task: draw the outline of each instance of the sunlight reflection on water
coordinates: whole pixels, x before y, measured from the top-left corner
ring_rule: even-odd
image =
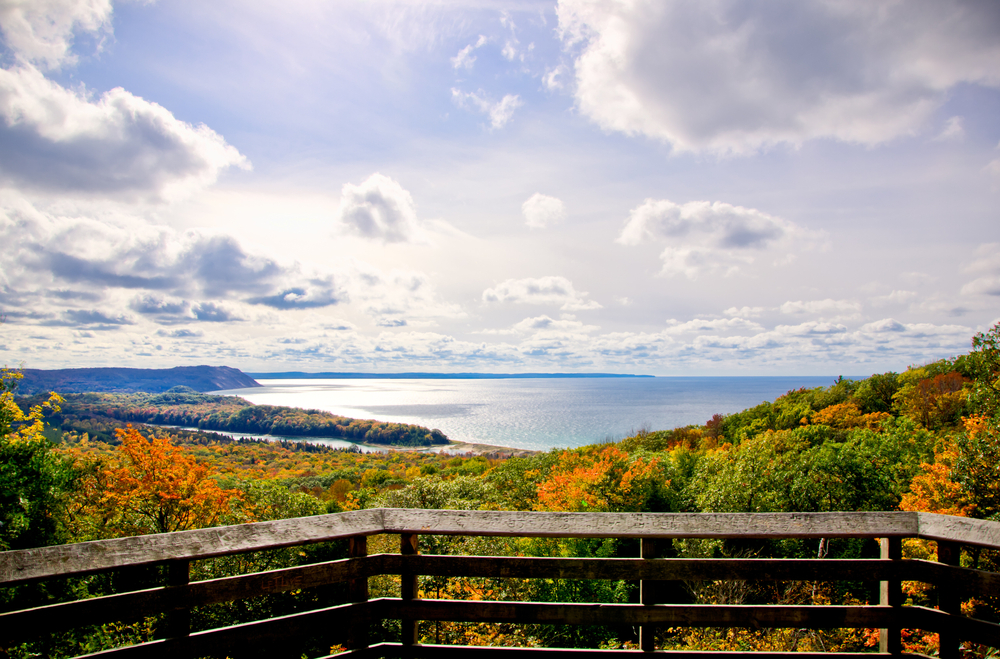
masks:
[[[212,393],[238,395],[254,403],[323,410],[354,418],[373,418],[383,421],[417,424],[442,430],[452,440],[535,450],[578,446],[611,438],[619,439],[643,427],[656,430],[706,422],[714,413],[731,414],[801,387],[829,386],[836,377],[811,376],[807,377],[706,377],[535,379],[497,379],[493,380],[345,379],[257,379],[264,387]]]

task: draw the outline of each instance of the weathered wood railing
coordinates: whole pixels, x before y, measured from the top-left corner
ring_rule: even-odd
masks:
[[[912,512],[765,514],[540,513],[436,510],[376,509],[337,514],[0,553],[0,587],[99,573],[134,566],[166,565],[165,586],[0,613],[0,648],[8,648],[36,636],[89,625],[169,614],[168,638],[106,651],[121,657],[239,656],[259,654],[296,656],[295,639],[320,633],[329,645],[341,644],[356,656],[427,656],[540,653],[573,655],[640,654],[653,650],[653,627],[836,628],[880,628],[880,653],[901,656],[900,630],[914,628],[939,633],[942,659],[957,658],[961,641],[1000,648],[1000,625],[961,615],[962,599],[1000,595],[1000,574],[958,567],[961,547],[1000,549],[1000,523]],[[548,650],[418,645],[417,621],[496,622],[531,624],[640,626],[640,651]],[[880,604],[849,606],[819,605],[682,605],[657,602],[656,581],[742,580],[863,581],[882,584]],[[417,598],[417,575],[445,577],[497,577],[642,581],[639,604],[467,601]],[[679,538],[773,539],[778,538],[881,538],[882,559],[657,559],[657,541]],[[641,557],[628,559],[494,557],[419,555],[419,536],[430,535],[640,539]],[[190,632],[189,613],[196,607],[318,587],[346,583],[344,604],[217,629]],[[341,539],[349,541],[348,559],[189,583],[191,561]],[[938,593],[939,609],[903,605],[902,581],[931,583]],[[922,538],[936,542],[939,562],[902,559],[901,545],[904,538]],[[369,599],[368,578],[379,575],[399,575],[401,597]],[[401,620],[399,641],[368,644],[368,625],[380,620]],[[397,533],[401,553],[367,555],[368,536]]]

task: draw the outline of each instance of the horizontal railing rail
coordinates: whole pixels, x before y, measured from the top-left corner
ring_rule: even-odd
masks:
[[[961,615],[961,600],[1000,594],[1000,574],[958,566],[961,546],[1000,549],[1000,523],[915,512],[726,514],[584,513],[374,509],[320,516],[4,552],[0,554],[0,586],[7,587],[144,566],[168,565],[168,585],[0,613],[0,648],[79,627],[141,620],[165,614],[172,617],[168,638],[105,651],[118,657],[237,656],[274,651],[320,630],[329,645],[347,645],[349,654],[360,656],[429,656],[433,648],[457,647],[417,645],[417,621],[640,627],[640,648],[653,650],[652,629],[659,627],[828,628],[882,628],[881,653],[901,655],[900,631],[908,627],[940,634],[942,657],[956,657],[961,640],[1000,648],[1000,625]],[[675,604],[657,601],[657,584],[675,581],[851,581],[883,584],[878,605]],[[418,598],[417,577],[545,579],[636,581],[643,585],[639,604],[450,600]],[[737,539],[881,538],[882,559],[656,558],[656,541],[700,538]],[[533,538],[640,538],[642,558],[547,558],[512,556],[420,555],[417,550],[419,535]],[[192,634],[188,616],[196,608],[334,585],[346,585],[344,603]],[[350,540],[350,558],[187,583],[190,562],[336,540]],[[900,584],[905,580],[929,583],[939,592],[939,609],[903,605]],[[901,559],[902,539],[921,538],[937,542],[940,562]],[[385,620],[401,620],[399,643],[368,643],[367,627]],[[386,576],[400,579],[400,597],[368,599],[368,579]],[[401,553],[367,555],[367,537],[385,534],[399,535]],[[474,652],[518,655],[540,651],[532,648],[478,648]],[[626,651],[571,650],[574,657]]]

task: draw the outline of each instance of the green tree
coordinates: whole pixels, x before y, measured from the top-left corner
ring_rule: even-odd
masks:
[[[68,461],[59,456],[43,433],[45,412],[57,410],[60,398],[53,393],[47,401],[24,412],[14,400],[15,385],[22,376],[19,372],[3,368],[0,372],[0,550],[18,549],[60,543],[66,539],[64,514],[69,495],[75,483],[75,473]]]
[[[969,396],[969,401],[975,413],[993,417],[1000,415],[1000,322],[985,332],[977,333],[972,340],[973,351],[963,360],[973,380],[972,389]]]

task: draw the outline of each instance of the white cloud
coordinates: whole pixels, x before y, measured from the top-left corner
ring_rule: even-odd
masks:
[[[872,297],[867,301],[872,305],[878,307],[890,305],[898,305],[907,303],[917,297],[917,293],[913,291],[901,290],[894,290],[886,295]]]
[[[962,140],[965,136],[965,130],[963,124],[964,119],[960,116],[953,116],[946,121],[945,126],[935,139],[938,141],[957,141]]]
[[[948,90],[961,83],[1000,86],[1000,15],[994,2],[953,3],[928,0],[888,3],[853,0],[831,3],[653,0],[611,3],[598,0],[563,0],[557,7],[560,34],[566,46],[577,49],[575,98],[582,113],[605,129],[664,140],[678,150],[746,154],[776,143],[800,144],[809,139],[830,138],[871,145],[919,131],[945,99]]]
[[[7,193],[0,198],[0,254],[8,308],[34,310],[52,317],[87,309],[100,300],[116,302],[158,323],[172,323],[195,319],[221,320],[236,313],[217,306],[217,301],[276,310],[313,309],[341,304],[349,300],[341,275],[304,273],[296,263],[287,264],[247,250],[232,236],[191,231],[180,233],[168,227],[151,225],[140,218],[124,216],[104,220],[87,217],[63,216],[37,210],[30,202]]]
[[[339,224],[346,232],[386,243],[422,242],[424,233],[417,216],[415,204],[409,192],[393,179],[375,172],[360,185],[347,184],[343,185],[338,218]]]
[[[969,282],[962,287],[961,292],[964,295],[981,295],[1000,296],[1000,275],[981,277]]]
[[[475,44],[469,44],[458,52],[455,57],[451,58],[450,60],[454,69],[461,69],[470,70],[473,68],[476,58],[472,53],[477,49],[483,46],[487,41],[486,36],[480,35]]]
[[[757,323],[739,318],[730,318],[728,319],[695,319],[685,322],[681,322],[671,319],[668,323],[668,328],[664,331],[668,334],[675,335],[695,332],[699,333],[720,331],[724,332],[738,330],[763,331],[763,327]]]
[[[532,228],[542,228],[563,220],[566,216],[564,204],[560,199],[539,193],[534,193],[521,207],[528,226]]]
[[[455,69],[463,68],[467,70],[471,70],[477,58],[471,54],[474,48],[473,44],[469,44],[458,52],[457,55],[450,60]]]
[[[660,257],[663,261],[662,275],[682,275],[693,278],[703,274],[734,274],[744,266],[755,261],[754,253],[776,250],[777,258],[785,261],[799,250],[810,248],[820,238],[819,234],[807,231],[792,223],[756,210],[719,202],[696,201],[678,204],[668,200],[647,199],[643,204],[631,211],[617,242],[626,245],[637,245],[650,240],[668,242]]]
[[[861,305],[856,302],[848,300],[834,300],[829,298],[824,300],[804,301],[789,301],[782,304],[779,308],[782,313],[787,314],[846,315],[852,315],[858,313],[861,309]]]
[[[842,324],[814,321],[810,321],[802,324],[792,326],[788,325],[779,325],[774,329],[774,333],[795,336],[829,335],[836,334],[842,334],[847,332],[848,328]]]
[[[1000,296],[1000,243],[988,243],[979,246],[976,250],[976,258],[964,269],[968,272],[981,275],[964,285],[961,290],[962,295],[979,295]]]
[[[76,61],[70,50],[72,44],[74,31],[93,32],[109,27],[112,13],[112,0],[6,0],[0,3],[0,27],[6,44],[22,62],[29,62],[51,70]]]
[[[540,332],[565,334],[588,333],[596,331],[600,328],[594,325],[586,325],[582,322],[571,319],[553,319],[545,314],[539,317],[527,318],[515,324],[512,329],[518,333],[536,333]]]
[[[481,90],[477,92],[464,92],[454,88],[451,90],[453,100],[458,106],[464,109],[472,108],[489,116],[491,128],[495,130],[504,127],[511,119],[516,109],[523,104],[518,95],[507,94],[499,101],[494,101]]]
[[[588,293],[576,291],[568,279],[558,276],[548,276],[539,278],[509,279],[483,292],[482,299],[487,303],[498,302],[544,305],[559,305],[560,310],[569,311],[588,310],[602,308],[600,304],[593,300],[586,300]]]
[[[724,313],[729,316],[752,317],[760,316],[765,310],[763,307],[753,307],[745,306],[740,308],[735,307],[731,307],[725,310]]]
[[[565,85],[564,80],[569,70],[565,65],[561,64],[546,71],[542,79],[545,87],[551,91],[564,89]]]
[[[60,192],[73,192],[131,197],[172,198],[184,196],[215,181],[221,170],[231,166],[249,168],[248,160],[216,133],[204,125],[194,126],[177,119],[166,109],[119,88],[112,89],[93,102],[84,90],[71,91],[47,79],[33,66],[21,66],[0,71],[0,177],[25,187]]]
[[[890,318],[886,318],[881,320],[866,324],[861,327],[859,331],[871,333],[900,332],[906,331],[906,327],[902,324]]]

